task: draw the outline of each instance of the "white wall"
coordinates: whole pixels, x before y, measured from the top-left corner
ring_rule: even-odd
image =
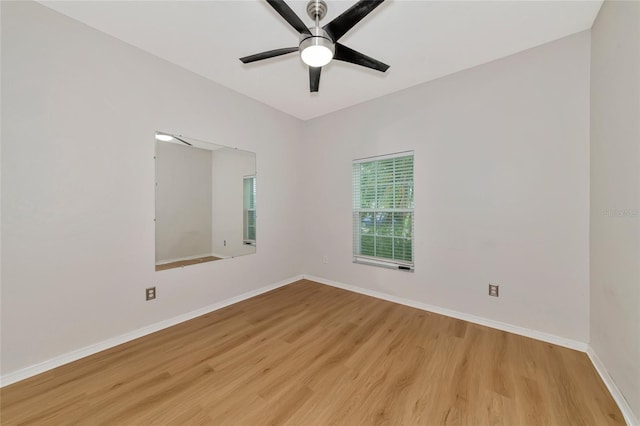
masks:
[[[590,35],[583,33],[307,122],[305,126],[305,161],[301,161],[305,190],[298,205],[303,207],[303,231],[307,241],[305,272],[335,281],[515,325],[582,342],[588,342],[589,82]],[[351,159],[414,149],[415,155],[415,274],[352,263],[351,182]],[[500,299],[487,296],[488,283],[500,284]],[[323,254],[329,257],[328,265],[322,263]]]
[[[182,259],[212,255],[212,212],[213,208],[212,169],[212,151],[169,142],[157,141],[156,146],[156,184],[155,213],[156,263],[160,263]]]
[[[590,254],[591,346],[635,413],[636,418],[640,420],[640,2],[605,1],[592,29],[591,140],[591,205]]]
[[[2,242],[1,371],[3,375],[53,357],[299,274],[302,265],[298,237],[299,220],[295,211],[280,206],[298,205],[297,162],[302,128],[299,121],[96,31],[33,2],[2,2]],[[260,178],[260,249],[256,255],[159,272],[154,272],[154,131],[158,129],[256,152]],[[157,286],[158,300],[144,302],[144,287]]]
[[[214,199],[214,237],[213,246],[215,254],[226,256],[239,256],[255,252],[257,247],[243,244],[243,209],[244,177],[256,174],[256,164],[255,157],[250,152],[228,149],[222,149],[214,151],[213,160],[213,173],[214,179],[213,183]]]

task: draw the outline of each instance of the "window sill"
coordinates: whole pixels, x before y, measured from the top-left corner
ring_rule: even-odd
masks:
[[[397,270],[405,272],[414,272],[414,265],[400,263],[372,258],[358,256],[354,256],[353,263],[380,267]]]

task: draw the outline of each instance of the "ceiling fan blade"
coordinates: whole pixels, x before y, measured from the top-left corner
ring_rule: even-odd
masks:
[[[335,42],[339,39],[367,15],[380,5],[385,0],[359,0],[356,4],[324,26],[323,28]]]
[[[311,33],[304,23],[288,5],[282,0],[267,0],[270,6],[279,14],[295,29],[300,33],[311,35]]]
[[[322,67],[309,67],[310,92],[318,92],[321,72]]]
[[[279,56],[294,52],[300,49],[297,47],[291,47],[287,48],[284,48],[272,50],[240,58],[241,61],[246,64],[249,63],[261,60]]]
[[[335,43],[335,50],[334,59],[359,65],[383,72],[385,72],[389,67],[389,65],[349,48],[339,43]]]

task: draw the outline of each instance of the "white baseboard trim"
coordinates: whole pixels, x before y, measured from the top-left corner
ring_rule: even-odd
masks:
[[[623,414],[626,423],[630,426],[640,426],[640,422],[633,412],[631,407],[618,387],[608,372],[605,366],[599,358],[593,348],[589,345],[587,350],[587,354],[598,373]]]
[[[303,279],[302,275],[293,277],[241,294],[207,306],[145,327],[69,352],[40,363],[0,376],[0,387],[6,386],[80,359],[144,336],[192,319],[197,317],[267,292]]]
[[[587,351],[588,344],[586,343],[530,329],[465,313],[436,306],[379,292],[314,276],[304,275],[305,279],[354,292],[423,310],[463,320],[496,329],[516,334],[565,347],[583,352]]]

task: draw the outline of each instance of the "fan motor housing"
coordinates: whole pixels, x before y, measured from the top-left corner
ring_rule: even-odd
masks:
[[[302,47],[302,43],[306,40],[318,38],[322,38],[328,41],[333,47],[333,41],[329,35],[326,31],[319,27],[310,27],[309,30],[311,33],[311,35],[304,33],[300,34],[300,47]],[[311,44],[317,44],[316,42]]]

